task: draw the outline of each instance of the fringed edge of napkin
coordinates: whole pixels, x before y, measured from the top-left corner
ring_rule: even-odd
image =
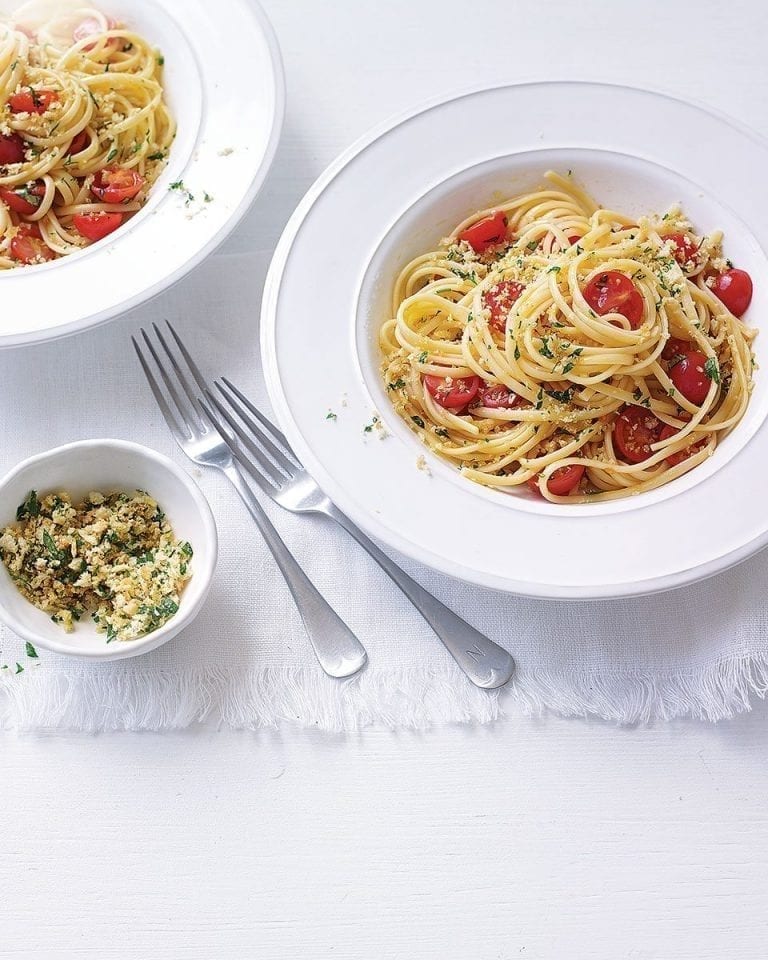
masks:
[[[564,716],[595,717],[619,723],[639,723],[689,716],[717,722],[749,709],[751,695],[765,696],[768,691],[768,654],[724,659],[695,671],[671,675],[627,675],[608,679],[589,674],[557,675],[524,671],[507,690],[488,692],[472,686],[457,669],[440,673],[422,669],[368,670],[356,678],[336,682],[313,668],[268,668],[243,674],[212,669],[178,673],[130,668],[117,671],[81,668],[67,674],[45,667],[0,680],[0,728],[22,731],[61,729],[91,732],[181,729],[206,720],[237,729],[255,729],[290,724],[333,732],[353,731],[370,726],[419,729],[442,723],[490,723],[517,710],[529,714],[555,713]]]

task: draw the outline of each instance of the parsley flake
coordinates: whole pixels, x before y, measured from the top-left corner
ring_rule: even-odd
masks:
[[[554,359],[554,355],[551,350],[549,346],[549,337],[542,337],[541,340],[542,345],[537,351],[543,356],[550,359]]]
[[[708,378],[717,384],[719,384],[721,380],[719,364],[715,357],[709,357],[704,366],[704,370]]]
[[[181,193],[185,198],[185,205],[188,206],[195,200],[195,196],[186,186],[183,180],[179,180],[169,185],[169,190]]]

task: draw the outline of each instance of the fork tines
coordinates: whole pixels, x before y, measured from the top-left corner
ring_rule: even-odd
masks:
[[[225,436],[237,438],[235,443],[230,442],[230,446],[236,456],[244,463],[243,449],[247,452],[248,462],[244,464],[255,479],[268,481],[273,487],[281,488],[286,480],[292,480],[302,469],[284,436],[228,378],[222,378],[214,383],[219,396],[209,390],[205,391],[206,402],[202,401],[203,407],[214,424],[220,427]]]
[[[198,398],[199,393],[206,390],[206,383],[197,366],[170,322],[166,320],[168,338],[156,323],[152,323],[153,339],[145,328],[140,329],[141,341],[132,336],[133,345],[144,373],[157,402],[171,430],[181,443],[208,432],[209,428],[204,412]]]

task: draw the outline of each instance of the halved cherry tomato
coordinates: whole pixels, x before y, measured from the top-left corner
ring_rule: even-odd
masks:
[[[11,242],[11,255],[17,261],[28,265],[52,260],[56,255],[43,240],[37,224],[25,224],[20,225],[18,232]]]
[[[607,271],[596,276],[589,282],[584,290],[584,297],[588,304],[600,316],[610,313],[619,313],[628,320],[632,329],[636,329],[641,325],[644,308],[643,298],[629,278],[617,271]]]
[[[675,338],[670,338],[665,345],[662,355],[662,359],[669,362],[676,358],[679,358],[685,355],[685,353],[691,349],[691,342]]]
[[[585,473],[585,467],[575,464],[571,464],[554,471],[547,482],[547,487],[550,493],[555,496],[568,496],[577,488]],[[538,476],[528,479],[528,486],[534,492],[541,495]]]
[[[480,406],[490,409],[510,409],[524,405],[526,401],[510,390],[502,384],[486,384],[479,390],[478,402]]]
[[[454,412],[458,411],[466,407],[477,396],[482,381],[476,376],[464,378],[456,378],[428,375],[423,378],[429,393],[439,405]]]
[[[21,136],[15,133],[0,136],[0,165],[8,165],[22,163],[25,158],[25,142]]]
[[[0,188],[0,198],[11,210],[22,215],[29,216],[36,213],[42,199],[45,195],[46,190],[43,181],[35,181],[34,183],[12,189],[8,188]]]
[[[666,461],[672,467],[676,466],[683,462],[696,453],[707,441],[702,441],[692,445],[682,451],[678,451],[667,456]],[[677,435],[680,431],[670,425],[664,425],[657,441],[663,441],[668,440]]]
[[[468,242],[477,253],[482,253],[491,246],[501,243],[506,239],[508,218],[503,212],[497,212],[473,224],[459,234],[458,240]]]
[[[68,153],[70,156],[80,153],[89,145],[90,141],[89,135],[85,129],[78,134],[74,138],[69,146]]]
[[[652,455],[651,444],[657,442],[662,426],[661,421],[650,411],[642,407],[632,405],[624,407],[617,417],[614,424],[614,439],[619,455],[626,461],[630,463],[639,463],[649,459]]]
[[[135,170],[116,167],[105,168],[97,173],[90,189],[98,199],[108,203],[119,203],[127,201],[136,197],[143,187],[145,182],[144,178]]]
[[[59,101],[59,95],[56,91],[42,90],[38,91],[32,88],[27,88],[10,96],[8,103],[13,113],[29,113],[44,114],[54,102]]]
[[[102,211],[92,213],[75,215],[72,220],[77,231],[84,237],[93,242],[101,240],[119,228],[123,222],[123,215],[119,213],[113,213]]]
[[[577,235],[572,235],[568,237],[568,241],[571,246],[578,244],[581,241],[582,237]]]
[[[490,312],[489,326],[501,333],[505,333],[508,314],[526,287],[515,281],[504,280],[497,284],[483,294],[483,304]]]
[[[700,246],[687,234],[677,233],[663,237],[662,239],[672,241],[673,247],[672,255],[679,265],[684,267],[692,262],[694,262]]]
[[[679,356],[683,357],[670,367],[669,376],[675,387],[685,398],[699,407],[706,399],[712,382],[706,373],[705,366],[707,359],[706,355],[697,350],[693,350],[689,348]]]
[[[733,315],[740,318],[747,310],[751,302],[753,294],[753,284],[750,276],[746,271],[739,269],[730,269],[723,273],[718,275],[711,288],[713,292]]]

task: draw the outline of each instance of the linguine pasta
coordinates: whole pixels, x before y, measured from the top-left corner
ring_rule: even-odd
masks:
[[[552,502],[594,502],[649,491],[691,470],[711,456],[721,439],[741,421],[749,402],[753,372],[752,332],[739,319],[751,297],[750,277],[721,258],[721,235],[698,236],[678,208],[661,217],[632,218],[600,207],[570,179],[550,172],[545,186],[467,218],[439,248],[414,259],[396,279],[391,316],[380,329],[384,377],[395,409],[433,451],[456,465],[467,479],[505,491],[526,485]]]

